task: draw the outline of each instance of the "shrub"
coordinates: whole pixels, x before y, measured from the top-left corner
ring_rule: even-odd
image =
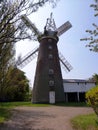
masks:
[[[97,116],[98,116],[98,86],[95,87],[89,90],[86,94],[87,103],[93,108]]]

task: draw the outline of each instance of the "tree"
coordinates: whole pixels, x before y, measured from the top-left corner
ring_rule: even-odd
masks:
[[[86,91],[86,96],[87,102],[94,110],[97,116],[98,116],[98,86],[95,87],[91,89],[87,92]]]
[[[8,69],[11,63],[12,64],[13,63],[13,59],[14,53],[15,52],[13,43],[6,43],[8,44],[4,43],[6,44],[0,44],[0,95],[3,97],[2,93],[3,95],[3,92],[2,92],[6,85],[6,76]]]
[[[14,43],[9,41],[11,40],[10,39],[12,38],[8,37],[9,38],[6,37],[6,41],[4,37],[3,39],[1,38],[2,43],[1,41],[0,46],[0,95],[2,95],[2,91],[4,87],[6,82],[5,81],[6,79],[5,78],[8,68],[12,63],[13,65],[14,59],[15,50]],[[3,33],[1,31],[0,36],[1,37],[5,36],[3,35],[5,32],[7,36],[7,33],[11,33],[10,32],[12,29],[12,25],[8,25],[3,31]],[[6,20],[2,23],[5,24]],[[14,34],[11,35],[14,37]]]
[[[91,88],[87,93],[86,91],[86,96],[87,102],[94,110],[98,117],[98,74],[94,74],[91,78],[89,78],[90,81],[94,81],[96,83],[96,87]]]
[[[27,38],[35,40],[34,39],[34,33],[29,34],[27,30],[27,29],[23,23],[21,19],[21,15],[23,14],[30,15],[32,13],[37,11],[39,7],[45,6],[43,5],[48,2],[52,3],[52,5],[55,5],[57,1],[58,0],[38,0],[36,3],[36,0],[16,0],[18,1],[14,0],[13,1],[9,0],[3,0],[0,4],[0,43],[2,43],[6,42],[6,43],[10,42],[14,42],[14,43],[19,41],[22,40],[27,39]],[[9,28],[10,26],[10,30]]]
[[[10,66],[7,72],[6,79],[6,87],[4,87],[2,92],[3,94],[2,98],[0,94],[0,97],[1,101],[24,101],[26,96],[26,99],[29,92],[29,80],[26,78],[25,73],[17,68],[12,68],[14,67]]]
[[[96,84],[97,86],[98,84],[98,74],[95,73],[91,78],[89,78],[90,81],[94,81]]]
[[[86,30],[86,32],[90,34],[90,37],[88,38],[79,39],[82,41],[85,40],[90,42],[85,46],[88,47],[89,47],[90,51],[98,52],[98,25],[95,23],[92,24],[94,28],[94,30]],[[95,15],[93,16],[97,17],[98,15],[98,0],[94,0],[95,2],[95,3],[90,5],[90,7],[92,7],[94,9],[95,13]]]

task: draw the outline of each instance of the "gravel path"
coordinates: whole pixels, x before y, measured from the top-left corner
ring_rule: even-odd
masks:
[[[73,130],[70,121],[70,119],[78,115],[83,114],[93,113],[93,112],[92,108],[82,107],[68,107],[54,106],[51,106],[47,107],[16,107],[12,112],[12,117],[6,122],[0,126],[0,130]]]

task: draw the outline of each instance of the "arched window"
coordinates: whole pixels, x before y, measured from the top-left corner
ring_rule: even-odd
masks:
[[[54,86],[54,81],[52,80],[49,81],[49,86]]]
[[[53,69],[49,69],[49,75],[53,75],[54,74],[54,70]]]
[[[48,57],[49,59],[53,59],[53,55],[51,54],[49,54]]]
[[[54,49],[53,48],[50,44],[48,48],[50,49],[48,50],[50,50]]]

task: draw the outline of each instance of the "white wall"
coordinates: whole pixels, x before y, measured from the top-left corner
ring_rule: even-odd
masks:
[[[95,85],[95,83],[84,83],[86,82],[80,83],[74,83],[76,82],[72,83],[66,83],[64,82],[63,84],[64,88],[64,92],[85,92],[89,90],[89,89],[94,87]]]

